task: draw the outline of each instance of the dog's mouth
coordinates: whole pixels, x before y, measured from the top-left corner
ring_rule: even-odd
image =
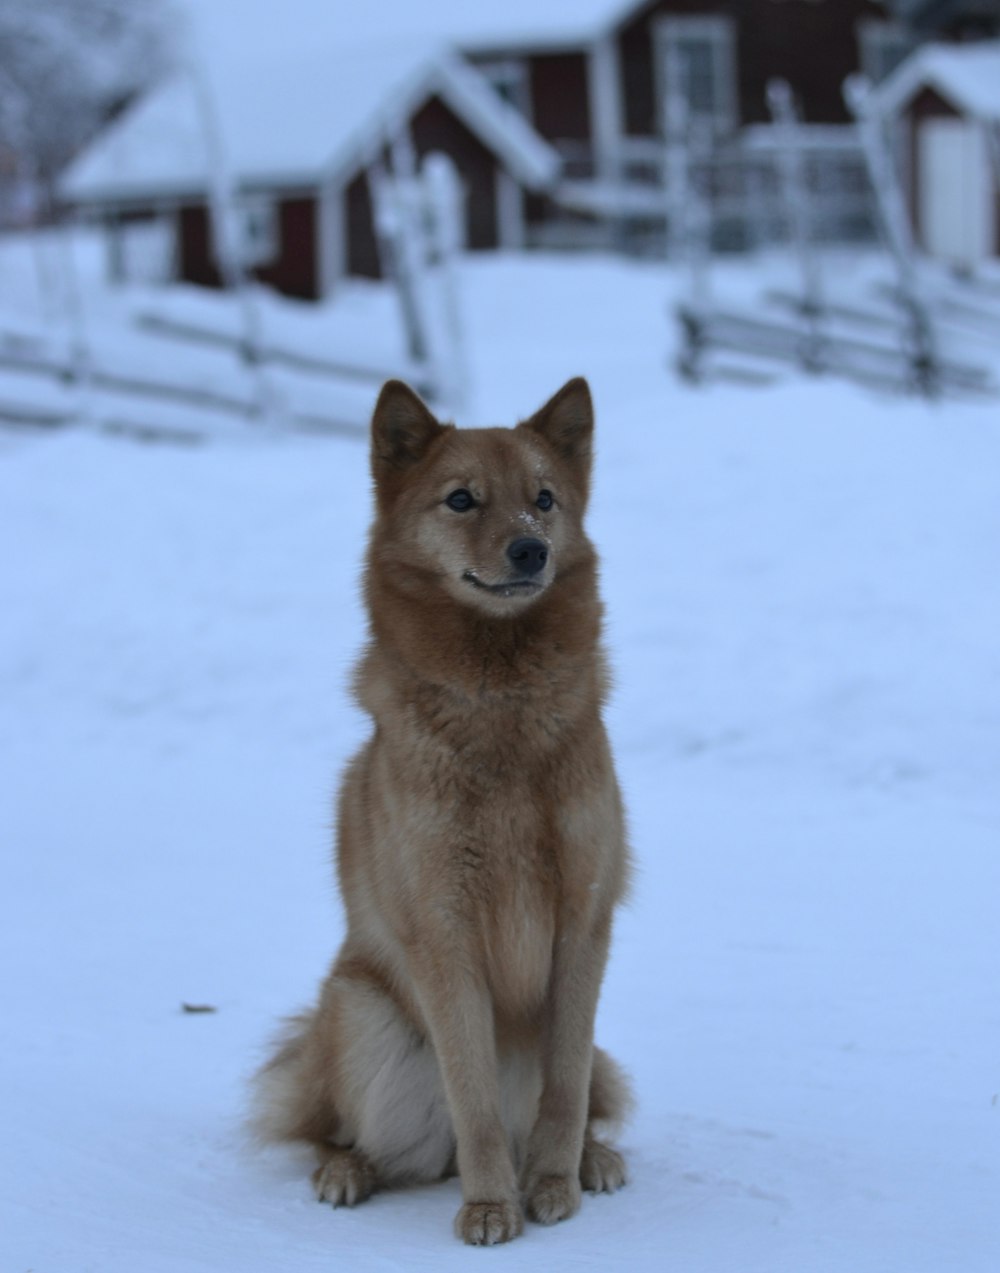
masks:
[[[462,575],[463,580],[480,589],[497,596],[507,597],[528,595],[542,590],[543,585],[535,579],[516,579],[495,584],[489,584],[477,577],[473,571],[467,571]]]

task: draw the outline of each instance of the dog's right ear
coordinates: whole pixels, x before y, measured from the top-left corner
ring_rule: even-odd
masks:
[[[416,393],[400,380],[389,380],[383,386],[374,410],[371,429],[371,467],[377,490],[382,491],[422,459],[432,444],[445,430]]]

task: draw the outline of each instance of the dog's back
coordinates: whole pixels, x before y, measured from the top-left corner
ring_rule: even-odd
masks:
[[[371,640],[355,679],[358,698],[375,722],[375,735],[353,762],[341,787],[337,860],[349,931],[314,1013],[301,1021],[263,1074],[262,1128],[272,1137],[310,1140],[321,1152],[316,1188],[334,1204],[358,1201],[379,1184],[440,1178],[458,1166],[466,1200],[456,1225],[467,1242],[500,1242],[521,1231],[517,1168],[530,1215],[542,1221],[560,1220],[577,1209],[580,1187],[615,1189],[624,1179],[620,1157],[590,1135],[593,1123],[622,1115],[626,1089],[612,1061],[592,1046],[593,1019],[614,908],[624,889],[627,866],[620,799],[600,713],[605,692],[595,554],[583,530],[590,465],[591,409],[585,382],[575,381],[518,429],[458,430],[440,425],[404,385],[385,388],[373,420],[373,463],[378,507],[365,573]]]

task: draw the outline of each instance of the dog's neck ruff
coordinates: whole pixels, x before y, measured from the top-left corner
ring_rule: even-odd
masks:
[[[402,675],[411,683],[461,689],[470,699],[499,694],[505,698],[531,695],[544,685],[563,682],[570,688],[589,672],[600,644],[601,608],[596,596],[596,570],[592,560],[586,560],[557,580],[534,603],[508,616],[490,616],[440,591],[419,593],[395,588],[390,581],[369,579],[369,607],[373,656],[383,656],[383,670]]]

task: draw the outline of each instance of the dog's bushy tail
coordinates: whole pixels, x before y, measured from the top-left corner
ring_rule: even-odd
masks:
[[[249,1126],[252,1135],[260,1143],[303,1141],[319,1145],[329,1143],[336,1131],[337,1119],[330,1088],[330,1076],[318,1061],[315,1033],[315,1013],[304,1013],[288,1019],[276,1042],[274,1054],[253,1077]]]
[[[604,1049],[594,1046],[588,1114],[588,1125],[596,1135],[614,1137],[631,1115],[635,1102],[630,1080],[618,1063]]]

